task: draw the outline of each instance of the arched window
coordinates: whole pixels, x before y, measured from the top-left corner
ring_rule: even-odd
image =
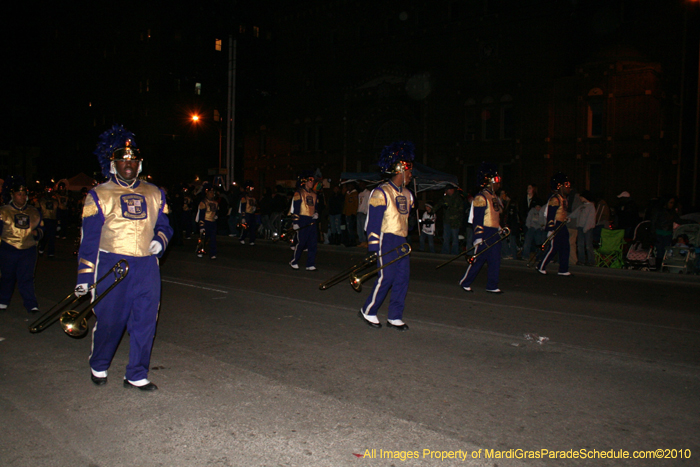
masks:
[[[498,137],[499,124],[499,120],[496,106],[494,105],[494,101],[492,97],[487,97],[482,100],[481,123],[482,121],[482,141],[492,141]]]
[[[501,104],[500,111],[500,136],[502,140],[510,140],[516,137],[516,123],[514,114],[513,99],[511,95],[505,94],[500,100]]]
[[[467,142],[476,140],[477,131],[478,127],[478,111],[475,99],[469,98],[465,103],[465,136],[464,138]]]
[[[587,100],[587,136],[590,138],[599,138],[603,136],[603,111],[604,104],[603,91],[599,88],[594,88],[588,93]]]

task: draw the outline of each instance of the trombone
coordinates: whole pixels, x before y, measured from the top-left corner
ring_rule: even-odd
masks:
[[[567,217],[566,221],[562,222],[552,231],[552,235],[548,236],[545,240],[540,247],[541,250],[544,251],[546,247],[554,238],[557,234],[562,228],[563,227],[568,224],[569,220]]]
[[[122,259],[115,264],[111,269],[98,280],[90,286],[88,291],[95,289],[97,285],[111,274],[114,274],[114,282],[101,294],[86,307],[79,310],[78,305],[89,295],[87,294],[78,297],[72,292],[49,310],[29,326],[30,333],[39,333],[58,320],[65,333],[72,337],[81,337],[85,335],[88,329],[87,325],[88,315],[101,300],[118,284],[125,278],[129,270],[129,266],[126,260]]]
[[[445,262],[437,266],[436,269],[438,269],[446,265],[463,256],[468,256],[467,260],[468,264],[472,264],[478,256],[482,254],[493,246],[499,243],[507,238],[511,233],[509,227],[504,227],[487,238],[482,243],[488,244],[489,240],[497,236],[501,236],[498,240],[492,244],[487,246],[488,247],[478,253],[479,254],[469,256],[477,247],[479,245],[476,245]]]
[[[286,242],[292,243],[294,239],[296,233],[307,228],[315,225],[315,221],[311,223],[306,225],[296,230],[292,227],[288,228],[287,230],[280,235],[279,239]]]
[[[412,250],[411,246],[407,242],[385,253],[378,258],[380,258],[395,251],[401,254],[391,261],[360,276],[358,270],[350,274],[350,283],[352,287],[356,292],[360,292],[362,288],[362,283],[379,272],[379,271],[409,255]]]
[[[362,261],[346,269],[319,285],[319,290],[325,290],[339,283],[349,279],[354,291],[361,292],[362,282],[377,273],[382,269],[406,256],[411,253],[411,247],[407,242],[379,256],[377,252],[374,252],[365,257]],[[376,266],[377,259],[394,252],[399,252],[402,254],[390,262],[380,267]]]

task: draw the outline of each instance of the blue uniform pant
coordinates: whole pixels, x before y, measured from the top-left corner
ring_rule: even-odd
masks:
[[[129,362],[126,368],[125,378],[131,381],[138,381],[147,378],[152,347],[155,335],[161,290],[160,272],[156,256],[133,257],[100,252],[97,265],[97,278],[101,277],[121,259],[126,259],[129,264],[129,273],[95,308],[96,321],[93,328],[90,367],[96,371],[105,371],[109,368],[125,330],[130,336]],[[114,281],[109,276],[97,286],[97,295],[103,293]]]
[[[570,252],[569,233],[567,228],[563,227],[558,232],[550,243],[548,248],[546,248],[543,259],[539,267],[540,270],[544,270],[549,262],[553,259],[554,255],[558,253],[559,257],[559,273],[568,272],[569,266],[569,256]]]
[[[469,265],[465,274],[460,282],[461,287],[470,287],[473,282],[480,271],[485,262],[488,263],[488,269],[486,290],[494,290],[498,289],[501,255],[502,242],[497,243],[484,252],[487,247],[486,243],[482,242],[475,247],[474,254],[475,256],[484,250],[483,254],[481,254]],[[493,242],[499,241],[494,239]]]
[[[55,219],[50,219],[46,218],[42,220],[44,221],[43,233],[43,238],[40,247],[43,252],[44,248],[49,256],[54,256],[55,252],[55,244],[57,233],[57,229],[58,221]]]
[[[255,242],[256,233],[258,225],[257,226],[256,215],[254,214],[245,213],[245,219],[247,228],[243,229],[243,232],[240,238],[242,241],[248,236],[250,244]]]
[[[387,319],[396,320],[402,319],[408,287],[410,270],[409,256],[407,256],[379,271],[372,292],[366,301],[362,309],[363,314],[376,315],[391,288],[391,295]],[[406,243],[406,238],[383,233],[380,242],[380,255]],[[394,251],[379,258],[378,263],[379,267],[390,262],[401,255],[401,251]]]
[[[5,243],[0,243],[0,304],[9,305],[16,283],[25,307],[29,312],[32,308],[38,307],[38,303],[36,298],[34,284],[34,273],[37,257],[36,247],[32,247],[27,249],[18,249]]]
[[[207,240],[209,244],[209,256],[216,256],[217,252],[217,238],[216,240],[217,232],[217,226],[216,222],[204,221],[204,225],[205,235]]]
[[[317,236],[316,225],[310,225],[312,221],[308,220],[300,222],[300,228],[305,227],[297,232],[298,243],[297,243],[293,259],[294,264],[298,263],[304,250],[308,250],[308,254],[306,263],[306,267],[315,266],[315,259],[317,251]],[[308,216],[307,219],[311,219]]]

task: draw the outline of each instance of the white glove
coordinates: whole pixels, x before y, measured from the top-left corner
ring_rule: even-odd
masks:
[[[299,230],[299,225],[297,224],[293,224],[292,228],[294,229],[292,230]]]
[[[81,283],[75,287],[74,292],[77,298],[83,296],[87,294],[89,290],[89,285],[86,283]]]
[[[319,216],[318,213],[314,213],[312,217],[314,219],[318,219]]]
[[[480,239],[476,239],[473,243],[473,246],[476,246],[482,243],[483,241],[483,239],[479,238]]]
[[[153,240],[150,245],[149,248],[149,252],[153,255],[157,255],[161,252],[163,248],[160,242]]]
[[[547,234],[547,238],[551,237],[552,236],[554,232],[553,231],[549,231]]]

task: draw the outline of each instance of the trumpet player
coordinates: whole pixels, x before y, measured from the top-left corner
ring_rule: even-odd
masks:
[[[548,201],[545,213],[546,221],[545,230],[548,244],[546,247],[543,258],[537,268],[539,274],[547,275],[546,267],[556,254],[559,253],[559,268],[558,275],[563,276],[570,276],[569,267],[569,256],[570,252],[569,235],[567,228],[561,225],[568,222],[567,205],[567,197],[570,192],[570,183],[568,177],[563,172],[558,172],[551,178],[550,183],[552,193]]]
[[[484,263],[488,263],[488,270],[486,292],[496,294],[504,293],[498,287],[499,281],[501,254],[501,242],[503,238],[498,235],[501,231],[500,218],[503,211],[501,200],[496,194],[502,183],[495,166],[483,161],[477,173],[477,181],[480,187],[480,192],[474,197],[469,216],[469,221],[473,226],[474,233],[473,237],[474,255],[475,259],[470,262],[465,274],[459,283],[466,292],[473,292],[471,286],[481,269]]]
[[[103,173],[109,180],[90,191],[86,196],[82,216],[82,238],[78,254],[78,276],[75,291],[76,296],[86,295],[94,282],[119,261],[125,259],[129,264],[129,275],[115,287],[113,299],[103,300],[94,309],[96,320],[92,335],[92,351],[89,359],[92,382],[97,385],[107,384],[107,372],[125,330],[130,334],[129,360],[122,385],[127,388],[134,387],[144,391],[154,391],[158,387],[149,381],[148,374],[152,346],[155,334],[161,289],[161,284],[158,260],[162,255],[173,233],[167,216],[168,208],[164,192],[155,185],[139,180],[138,175],[142,168],[142,161],[133,141],[133,134],[119,125],[115,125],[102,134],[96,151]],[[96,287],[96,294],[101,294],[110,286],[102,281]]]
[[[292,226],[297,235],[298,242],[294,251],[293,259],[291,260],[290,265],[295,270],[299,269],[298,263],[304,250],[308,250],[306,262],[306,271],[316,271],[315,263],[315,259],[317,251],[317,230],[314,226],[318,218],[317,207],[318,197],[313,187],[315,183],[315,179],[312,172],[308,171],[303,173],[299,177],[299,189],[294,193],[290,212],[292,219]]]
[[[366,229],[368,240],[368,251],[379,254],[379,267],[399,257],[399,247],[405,243],[408,232],[408,217],[414,205],[413,195],[407,187],[411,180],[414,156],[414,145],[410,142],[395,142],[383,149],[378,166],[389,179],[374,189],[370,195]],[[408,330],[408,326],[402,320],[409,279],[409,257],[405,256],[379,271],[371,293],[359,313],[360,318],[372,328],[381,328],[377,313],[390,289],[391,295],[388,313],[387,327],[403,331]]]

